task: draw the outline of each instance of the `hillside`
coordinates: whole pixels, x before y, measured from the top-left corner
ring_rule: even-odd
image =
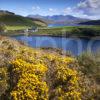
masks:
[[[85,72],[83,71],[87,69],[84,67],[85,65],[80,66],[76,58],[71,56],[71,55],[66,54],[61,56],[61,52],[54,51],[56,50],[51,50],[33,49],[24,45],[23,43],[10,38],[0,36],[0,100],[82,100],[89,100],[93,99],[98,100],[100,100],[96,97],[100,95],[97,89],[97,86],[92,78],[92,75],[89,79],[86,75],[86,71]],[[87,59],[86,57],[85,61],[87,61],[85,63],[80,61],[80,63],[88,64]],[[81,60],[81,58],[78,59]],[[93,65],[94,67],[94,62]]]
[[[26,17],[34,19],[39,19],[43,21],[48,24],[53,23],[54,23],[54,21],[46,18],[46,16],[36,15],[29,15]]]
[[[47,26],[47,25],[46,21],[41,20],[43,19],[35,18],[28,18],[30,19],[36,24],[37,24],[41,26]]]
[[[31,21],[31,20],[21,16],[17,15],[1,15],[0,18],[0,23],[2,23],[8,25],[15,25],[13,26],[18,25],[23,26],[24,25],[28,26],[37,25]]]
[[[34,20],[34,21],[28,18],[18,15],[15,14],[11,12],[6,11],[4,12],[5,11],[0,11],[0,23],[3,24],[7,25],[8,26],[43,26],[45,23],[39,20]]]
[[[80,23],[78,24],[85,25],[100,25],[100,20],[91,20],[89,21],[88,21]]]

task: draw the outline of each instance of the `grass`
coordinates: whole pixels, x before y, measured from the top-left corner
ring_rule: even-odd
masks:
[[[78,57],[78,61],[80,68],[81,71],[88,77],[93,78],[97,86],[97,91],[98,99],[95,100],[99,100],[100,98],[100,94],[99,96],[100,92],[100,52],[93,53],[91,52],[86,52],[84,53],[79,56]]]
[[[38,32],[31,33],[34,34],[41,34],[39,35],[44,34],[55,36],[93,36],[91,35],[96,36],[100,35],[99,33],[100,29],[100,26],[65,26],[63,27],[56,27],[44,28],[40,28]]]
[[[10,31],[19,30],[23,30],[31,27],[29,26],[6,26],[6,29]]]
[[[39,27],[39,30],[37,32],[29,33],[29,35],[44,35],[59,36],[64,36],[68,37],[68,36],[83,37],[87,37],[100,36],[100,26],[64,26],[62,27]],[[18,35],[22,34],[23,30],[32,27],[28,25],[7,25],[6,28],[8,31],[7,33],[4,33],[4,35],[13,35],[13,33],[15,33],[14,36],[15,34]],[[19,30],[22,30],[20,33]]]
[[[35,20],[37,21],[34,20],[34,23],[44,27],[46,26],[46,23],[39,21]]]

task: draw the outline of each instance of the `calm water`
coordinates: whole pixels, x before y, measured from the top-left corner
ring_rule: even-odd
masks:
[[[30,46],[34,48],[46,47],[59,48],[65,51],[70,51],[73,53],[71,54],[77,55],[81,54],[83,52],[89,50],[90,52],[90,50],[94,52],[100,50],[100,38],[87,39],[71,38],[65,38],[57,37],[53,37],[43,36],[45,37],[41,36],[28,36],[30,37],[24,36],[17,36],[13,38],[17,38],[15,39],[23,41],[25,42]]]
[[[81,26],[77,24],[66,24],[60,23],[62,24],[48,24],[48,27],[56,27],[69,26]]]

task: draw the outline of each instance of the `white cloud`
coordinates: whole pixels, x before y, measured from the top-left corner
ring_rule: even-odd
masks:
[[[73,11],[72,10],[70,7],[68,7],[63,10],[64,15],[67,15],[72,14]]]
[[[87,18],[94,19],[100,19],[100,0],[86,0],[84,1],[79,3],[74,7],[72,8],[68,7],[63,10],[63,14],[66,15],[71,14],[69,15],[73,15],[77,17]]]
[[[82,18],[86,18],[89,17],[85,14],[84,14],[82,10],[78,11],[74,8],[73,8],[68,7],[63,10],[63,15],[71,15]]]
[[[77,5],[76,10],[78,11],[82,10],[84,14],[91,15],[100,15],[100,0],[86,0],[83,2],[81,2]]]
[[[53,9],[51,8],[49,8],[49,11],[53,11]]]
[[[51,8],[49,8],[48,11],[51,12],[57,12],[57,9]]]
[[[33,5],[32,10],[39,10],[42,9],[38,6],[34,6]]]
[[[96,19],[100,19],[100,0],[84,0],[82,3],[82,1],[78,3],[75,7],[67,7],[62,9],[61,7],[61,9],[53,8],[48,8],[47,11],[46,11],[42,9],[38,6],[33,6],[32,9],[36,12],[40,12],[41,10],[43,15],[43,10],[46,16],[49,12],[49,15],[61,15],[59,14],[66,15],[72,15],[77,17],[86,18]]]

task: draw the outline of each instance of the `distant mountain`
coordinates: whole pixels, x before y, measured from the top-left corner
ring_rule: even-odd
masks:
[[[100,25],[100,20],[91,20],[89,21],[88,21],[80,23],[78,24],[87,25]]]
[[[73,24],[82,22],[89,21],[89,19],[85,19],[76,17],[69,15],[58,15],[48,16],[34,15],[28,15],[29,18],[38,18],[43,20],[46,21],[53,23],[57,23],[62,24],[60,23],[67,24]]]
[[[44,23],[46,25],[44,22],[39,20],[35,19],[34,20],[29,18],[18,15],[17,15],[13,13],[8,11],[0,10],[0,24],[4,24],[9,26],[10,25],[17,26],[15,25],[24,26],[42,26],[43,25],[44,27]]]
[[[53,23],[54,21],[55,20],[48,19],[47,16],[35,15],[29,15],[27,16],[28,18],[39,19],[43,21],[48,24],[49,23]]]
[[[9,15],[15,15],[15,13],[4,10],[0,10],[0,15],[5,15],[3,14],[7,15],[11,14]]]

